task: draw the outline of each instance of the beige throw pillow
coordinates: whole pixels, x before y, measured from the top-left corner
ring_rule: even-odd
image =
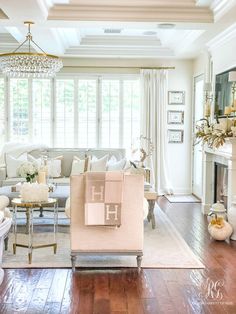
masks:
[[[77,175],[81,174],[85,172],[89,169],[89,157],[87,157],[83,160],[76,156],[74,156],[72,164],[71,175]]]

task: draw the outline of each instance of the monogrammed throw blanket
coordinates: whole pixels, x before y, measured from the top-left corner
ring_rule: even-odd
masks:
[[[85,225],[90,225],[117,226],[121,226],[121,210],[123,198],[123,188],[124,174],[120,172],[116,171],[109,171],[105,172],[89,172],[85,173]]]

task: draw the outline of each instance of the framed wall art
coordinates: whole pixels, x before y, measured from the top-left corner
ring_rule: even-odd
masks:
[[[178,111],[172,110],[168,110],[167,113],[167,123],[170,124],[183,124],[184,122],[184,111]]]
[[[183,91],[169,91],[168,94],[168,104],[171,105],[184,105],[185,103],[185,92]]]
[[[183,143],[184,130],[183,132],[183,130],[173,129],[169,129],[168,132],[168,143]]]

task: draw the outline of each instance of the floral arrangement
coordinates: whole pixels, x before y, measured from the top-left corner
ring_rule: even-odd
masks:
[[[196,139],[196,144],[197,144],[202,141],[203,144],[207,144],[210,148],[218,148],[225,143],[225,139],[229,137],[236,137],[236,121],[235,119],[223,118],[225,119],[220,119],[220,123],[218,120],[214,123],[210,124],[208,120],[209,119],[202,119],[200,120],[201,124],[197,124],[196,127],[196,131],[195,135]]]
[[[21,177],[26,178],[26,181],[31,183],[36,180],[35,179],[38,174],[38,167],[37,163],[31,162],[25,162],[21,164],[17,170],[17,174]]]

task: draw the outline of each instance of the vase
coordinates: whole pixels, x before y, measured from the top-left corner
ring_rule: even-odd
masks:
[[[216,226],[218,225],[211,225],[211,222],[210,225],[209,223],[208,230],[212,238],[219,241],[223,241],[230,238],[231,235],[233,230],[231,225],[227,222],[224,219],[223,222],[223,226],[221,227]]]
[[[233,229],[233,232],[231,236],[231,240],[236,240],[236,200],[235,197],[231,204],[231,206],[228,211],[228,221],[231,225]]]

